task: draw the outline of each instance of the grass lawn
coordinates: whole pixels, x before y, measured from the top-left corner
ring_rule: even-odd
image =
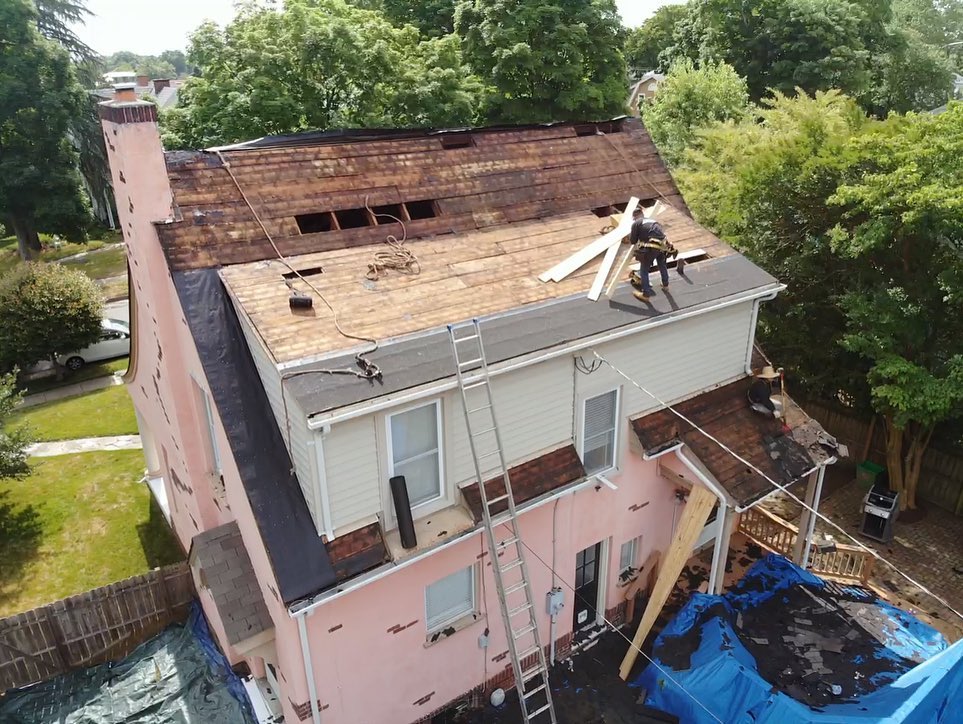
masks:
[[[55,377],[40,378],[23,384],[22,386],[25,394],[30,394],[48,391],[60,387],[114,374],[116,372],[125,372],[128,366],[128,357],[118,359],[100,363],[94,363],[86,365],[76,372],[66,371],[63,380],[58,381]]]
[[[126,254],[123,246],[94,251],[83,258],[73,261],[64,262],[65,266],[82,270],[91,278],[97,280],[121,275],[126,273]]]
[[[144,458],[141,450],[90,453],[33,459],[32,475],[22,481],[0,480],[0,548],[3,564],[0,568],[0,617],[8,615],[120,580],[181,559],[181,552],[145,484],[137,482],[144,472]]]
[[[51,441],[93,437],[134,434],[138,433],[133,405],[124,385],[120,385],[27,408],[15,415],[11,420],[11,424],[27,423],[38,441]]]
[[[127,276],[125,276],[111,278],[110,280],[97,280],[97,284],[100,286],[103,297],[108,302],[126,298],[129,296],[128,281]]]

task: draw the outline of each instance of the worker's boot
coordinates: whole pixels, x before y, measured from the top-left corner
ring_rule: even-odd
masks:
[[[649,302],[652,298],[643,291],[638,290],[634,290],[632,293],[635,298],[643,302]]]
[[[630,284],[638,290],[642,291],[643,289],[642,281],[638,273],[634,271],[631,271],[629,277]]]

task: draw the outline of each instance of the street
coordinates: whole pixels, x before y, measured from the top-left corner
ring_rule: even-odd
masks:
[[[120,320],[129,323],[130,319],[128,299],[124,299],[104,304],[104,318]]]

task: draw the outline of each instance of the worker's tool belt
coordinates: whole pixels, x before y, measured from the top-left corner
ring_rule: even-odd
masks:
[[[638,242],[635,244],[634,255],[636,259],[641,261],[644,251],[648,249],[666,253],[669,257],[678,253],[672,243],[653,240],[652,241]]]

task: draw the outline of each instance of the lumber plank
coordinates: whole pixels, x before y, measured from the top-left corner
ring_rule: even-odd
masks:
[[[701,485],[696,485],[691,488],[688,500],[681,516],[676,533],[663,561],[655,586],[644,611],[638,628],[621,665],[619,673],[622,680],[627,680],[641,647],[656,621],[685,565],[717,499],[715,495]]]

